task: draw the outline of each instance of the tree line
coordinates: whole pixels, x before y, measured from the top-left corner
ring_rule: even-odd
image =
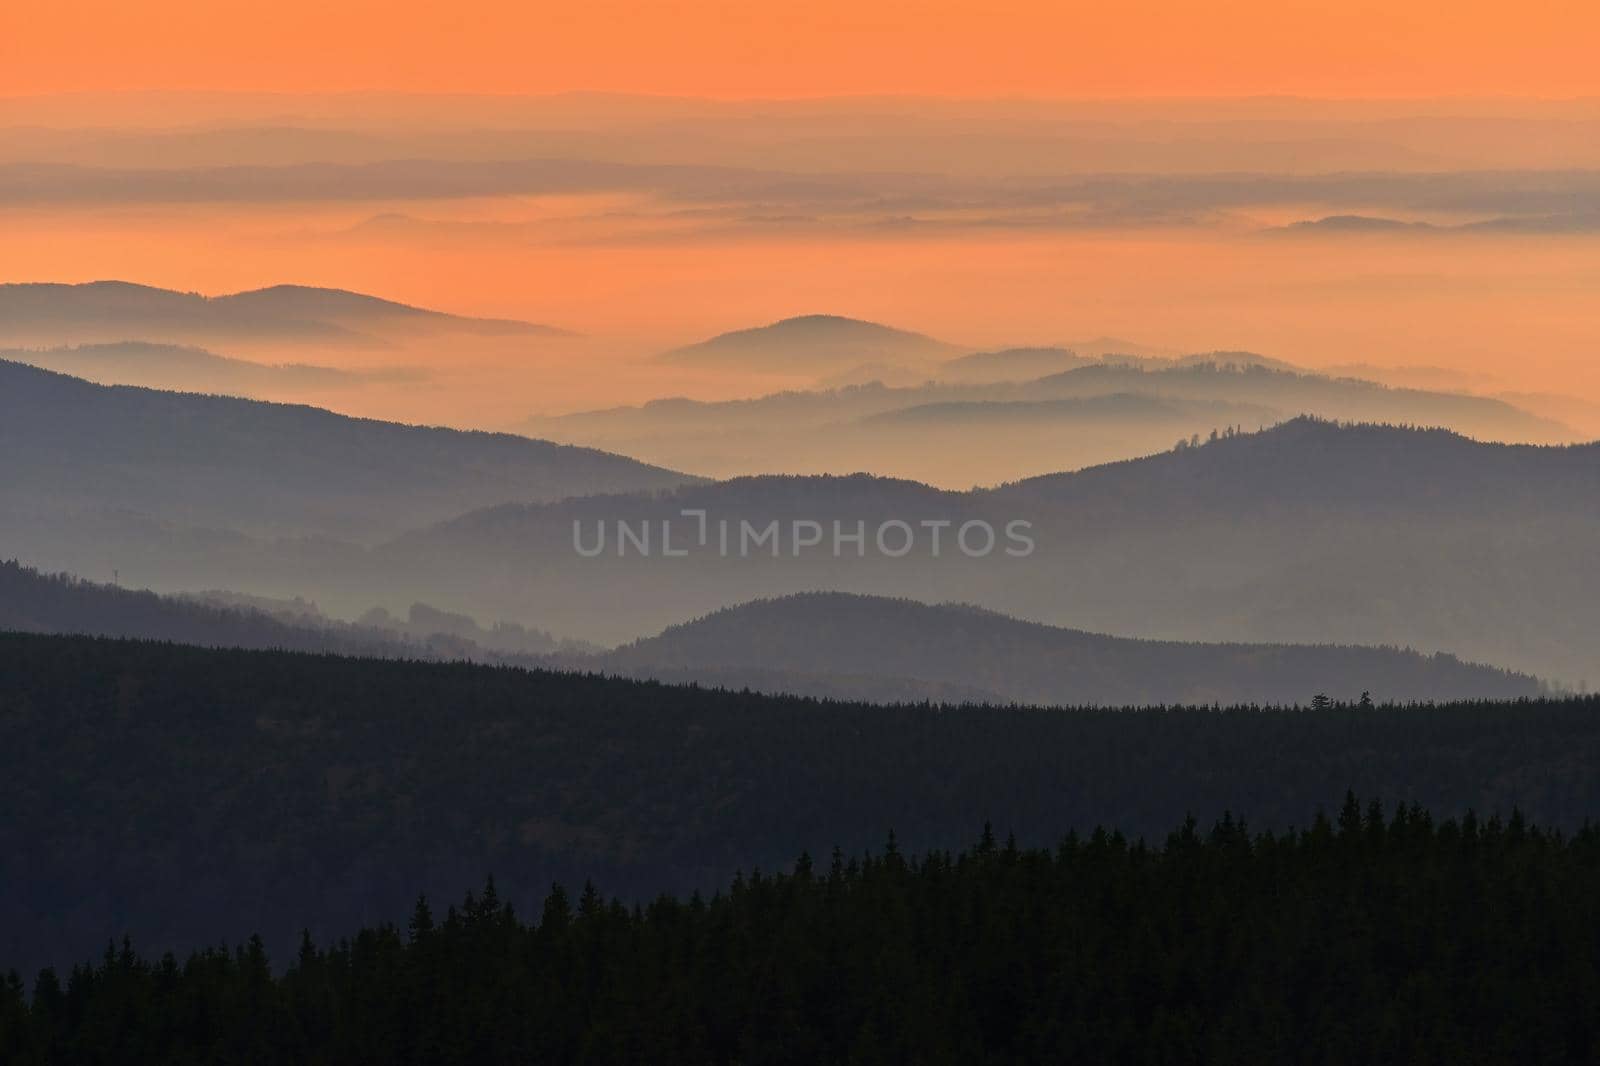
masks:
[[[1032,850],[988,831],[963,852],[903,853],[893,836],[874,852],[739,874],[713,895],[663,896],[629,907],[587,885],[576,895],[554,886],[536,914],[523,918],[492,881],[442,910],[420,899],[406,925],[376,924],[322,944],[306,934],[295,954],[276,967],[260,937],[187,956],[144,957],[130,943],[110,944],[97,962],[0,981],[0,1059],[17,1066],[69,1063],[985,1063],[1580,1062],[1600,1057],[1600,832],[1588,827],[1568,836],[1529,825],[1523,817],[1436,819],[1417,806],[1360,805],[1350,794],[1335,818],[1317,817],[1299,831],[1257,833],[1229,814],[1204,831],[1191,819],[1153,846],[1102,829]]]
[[[891,826],[909,852],[958,846],[986,820],[1030,847],[1100,824],[1155,841],[1187,813],[1232,810],[1263,831],[1301,827],[1344,789],[1420,804],[1442,817],[1518,807],[1541,825],[1574,832],[1600,805],[1600,699],[1579,699],[1304,709],[1179,707],[1043,709],[834,702],[519,669],[0,633],[0,963],[32,972],[127,932],[147,950],[179,952],[252,930],[282,959],[307,925],[320,941],[406,909],[417,891],[448,899],[492,870],[507,898],[532,900],[556,881],[579,886],[588,878],[629,901],[716,889],[739,867],[775,868],[800,852],[873,849]]]

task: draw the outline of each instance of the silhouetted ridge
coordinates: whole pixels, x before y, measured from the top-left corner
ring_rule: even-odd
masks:
[[[509,435],[408,425],[347,417],[320,408],[127,387],[105,387],[20,364],[0,361],[0,450],[8,458],[0,472],[0,518],[9,506],[34,512],[55,508],[113,508],[228,529],[357,537],[386,535],[507,499],[550,499],[594,492],[667,488],[692,479],[605,452]]]
[[[619,649],[599,660],[605,666],[647,675],[738,685],[748,670],[752,688],[809,694],[808,678],[828,692],[840,692],[840,677],[854,678],[861,698],[893,699],[899,679],[985,691],[998,701],[1053,705],[1121,705],[1223,702],[1293,703],[1319,691],[1355,700],[1364,689],[1396,701],[1527,697],[1541,691],[1535,678],[1463,662],[1450,655],[1426,656],[1400,649],[1322,645],[1192,643],[1128,639],[1032,623],[975,607],[838,593],[805,593],[728,607]]]
[[[997,499],[1033,498],[1063,505],[1105,504],[1138,511],[1161,509],[1176,519],[1195,506],[1214,513],[1231,506],[1279,508],[1309,501],[1326,507],[1342,501],[1427,511],[1463,506],[1594,511],[1600,500],[1600,443],[1563,446],[1515,445],[1477,442],[1445,429],[1392,425],[1348,424],[1302,416],[1262,432],[1231,435],[1151,456],[1017,482],[995,490]]]
[[[287,315],[354,323],[373,317],[417,320],[460,328],[472,332],[541,334],[552,335],[566,332],[551,327],[509,319],[463,317],[347,290],[288,284],[274,286],[211,298],[210,303],[225,309],[244,308],[255,314]]]
[[[133,340],[206,342],[210,340],[269,341],[320,341],[332,343],[384,343],[386,329],[421,329],[477,334],[559,335],[565,331],[513,320],[471,318],[429,310],[345,290],[285,285],[214,297],[110,280],[79,284],[21,283],[0,285],[0,343],[52,344]]]
[[[504,899],[541,899],[556,879],[577,886],[589,878],[632,901],[718,887],[738,869],[773,869],[799,852],[852,854],[880,845],[887,825],[907,852],[959,844],[986,820],[1027,847],[1108,823],[1133,836],[1163,834],[1192,810],[1232,810],[1259,830],[1300,826],[1342,789],[1407,798],[1444,815],[1518,807],[1538,823],[1572,831],[1600,809],[1600,707],[1595,700],[1309,710],[1041,710],[862,706],[482,666],[377,660],[0,633],[0,915],[0,967],[64,963],[127,932],[144,951],[186,950],[257,930],[274,958],[289,960],[305,927],[321,941],[378,917],[408,914],[419,891],[441,900],[493,871]]]

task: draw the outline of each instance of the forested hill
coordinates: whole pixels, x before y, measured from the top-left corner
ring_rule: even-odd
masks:
[[[396,919],[274,956],[260,939],[159,960],[125,943],[65,976],[46,970],[29,987],[18,974],[0,982],[0,1048],[9,1066],[85,1061],[158,1066],[181,1062],[499,1066],[536,1062],[610,1064],[881,1063],[1444,1063],[1591,1062],[1600,1046],[1600,836],[1592,827],[1569,839],[1529,826],[1521,816],[1449,819],[1348,797],[1338,815],[1291,834],[1256,834],[1227,814],[1210,827],[1188,821],[1155,847],[1109,832],[1066,836],[1054,847],[1031,851],[985,833],[969,851],[909,855],[892,840],[875,855],[802,856],[792,867],[737,876],[711,899],[659,897],[641,910],[573,885],[515,907],[492,879],[455,906],[420,899],[403,926]]]
[[[1024,480],[993,490],[993,498],[1012,503],[1048,503],[1101,522],[1160,516],[1169,524],[1250,514],[1258,519],[1349,508],[1352,517],[1404,515],[1418,522],[1440,516],[1480,515],[1487,506],[1509,513],[1525,508],[1538,515],[1593,516],[1600,514],[1600,443],[1564,446],[1511,445],[1476,441],[1449,431],[1380,424],[1348,424],[1301,416],[1264,432],[1224,436],[1199,447],[1185,447],[1152,456]]]
[[[1481,443],[1440,431],[1300,420],[1260,433],[1227,435],[1203,445],[985,491],[955,493],[874,477],[749,478],[691,487],[667,496],[604,497],[485,511],[409,535],[373,553],[385,572],[423,589],[448,589],[465,610],[514,618],[519,605],[540,604],[540,624],[574,637],[615,644],[655,634],[667,626],[748,600],[823,589],[977,605],[1005,614],[1093,632],[1171,640],[1383,645],[1436,650],[1527,672],[1575,688],[1599,676],[1600,568],[1589,565],[1600,533],[1600,445],[1529,447]],[[668,521],[683,548],[689,509],[704,510],[713,529],[815,521],[826,531],[866,525],[867,551],[820,549],[752,559],[709,542],[689,545],[690,558],[668,560],[618,548],[618,522],[660,533]],[[935,555],[927,535],[902,559],[874,550],[872,531],[896,521],[918,524],[986,522],[997,532],[1025,520],[1037,549],[1025,557]],[[602,528],[612,537],[601,556],[574,561],[574,522],[591,545]]]
[[[493,872],[511,900],[541,899],[552,880],[594,880],[631,899],[716,886],[738,869],[876,846],[891,827],[908,849],[960,846],[986,818],[1025,844],[1048,844],[1070,829],[1112,824],[1131,834],[1160,834],[1190,811],[1233,810],[1261,829],[1300,825],[1347,788],[1452,813],[1520,808],[1542,823],[1571,830],[1600,810],[1600,700],[1278,711],[1236,710],[1051,711],[830,703],[493,667],[226,650],[72,637],[0,634],[0,944],[0,964],[28,968],[128,932],[144,947],[187,949],[258,929],[280,956],[305,926],[324,939],[367,921],[403,915],[419,889],[447,899]]]
[[[837,593],[811,593],[749,603],[714,613],[614,651],[601,660],[605,667],[653,676],[666,675],[805,694],[840,692],[841,679],[852,679],[863,699],[894,692],[897,678],[980,689],[1005,702],[1107,705],[1230,702],[1295,703],[1322,691],[1354,701],[1366,690],[1393,701],[1531,697],[1540,694],[1537,679],[1440,654],[1425,656],[1409,650],[1329,645],[1187,643],[1127,639],[1038,624],[971,607]]]
[[[259,610],[216,605],[79,580],[66,575],[46,575],[12,561],[0,560],[0,629],[37,633],[126,637],[208,646],[339,653],[354,655],[416,657],[428,654],[423,644],[408,645],[379,630],[354,626],[319,626],[291,624]]]
[[[392,658],[462,659],[607,673],[767,692],[878,702],[910,701],[1122,705],[1163,703],[1304,702],[1319,692],[1354,700],[1364,691],[1389,701],[1531,698],[1542,691],[1538,679],[1437,654],[1429,656],[1391,648],[1180,643],[1123,639],[1024,622],[977,608],[831,593],[812,593],[736,606],[668,629],[659,635],[604,654],[561,644],[547,634],[502,624],[486,630],[470,619],[415,604],[407,621],[373,610],[359,623],[340,622],[315,612],[275,616],[242,597],[165,596],[53,575],[0,560],[0,629],[173,641],[204,646],[324,652]]]
[[[501,624],[486,631],[472,619],[415,603],[405,619],[377,609],[355,624],[327,617],[309,603],[294,612],[273,601],[221,592],[198,595],[166,595],[82,580],[65,574],[45,574],[12,561],[0,560],[0,631],[97,636],[171,642],[209,647],[309,652],[387,658],[554,664],[553,652],[565,651],[563,662],[582,663],[585,654],[539,630]]]
[[[384,536],[508,500],[551,500],[583,494],[661,489],[686,484],[692,478],[617,455],[510,435],[401,424],[348,417],[314,407],[98,384],[0,360],[0,514],[16,508],[32,514],[85,508],[123,510],[177,523],[260,534],[368,538]]]

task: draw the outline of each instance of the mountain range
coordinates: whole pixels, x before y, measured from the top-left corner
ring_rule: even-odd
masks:
[[[518,321],[455,316],[344,290],[285,284],[215,297],[111,280],[78,284],[24,283],[0,285],[0,344],[19,346],[58,346],[139,340],[164,343],[311,342],[324,346],[384,346],[398,335],[450,333],[483,336],[555,336],[564,332],[551,327]]]
[[[0,364],[0,444],[12,460],[0,473],[0,546],[40,567],[172,591],[216,587],[253,595],[314,598],[342,618],[419,602],[478,618],[502,619],[604,646],[624,643],[727,606],[796,593],[834,591],[972,604],[1021,619],[1088,632],[1175,641],[1389,645],[1452,653],[1575,687],[1600,675],[1588,634],[1600,626],[1600,591],[1587,558],[1600,528],[1600,446],[1540,447],[1480,443],[1449,432],[1297,419],[1259,433],[1227,429],[1142,458],[962,493],[880,476],[752,477],[711,484],[614,455],[522,438],[361,421],[310,408],[97,386],[15,364]],[[789,549],[793,522],[843,527],[977,521],[998,532],[1024,521],[1035,549],[1025,557],[930,555],[926,538],[908,557]],[[1202,400],[1247,386],[1268,397],[1308,388],[1392,397],[1394,391],[1254,367],[1230,370],[1205,363],[1165,371],[1092,365],[1044,381],[1064,400],[1128,378],[1181,381]],[[700,543],[685,557],[618,555],[619,522],[660,539],[664,523],[676,523],[677,546],[693,527],[683,511],[705,511],[709,521],[784,526],[783,552],[721,555]],[[816,397],[798,393],[733,408],[754,423],[777,421],[786,404],[812,419]],[[575,548],[604,528],[612,537],[599,557],[582,557]],[[889,389],[850,392],[864,413]],[[1003,447],[1013,433],[988,431]]]
[[[1575,685],[1600,674],[1588,633],[1600,626],[1600,579],[1586,561],[1600,529],[1600,445],[1545,447],[1484,444],[1448,432],[1298,419],[1264,432],[1235,434],[1151,456],[974,492],[947,492],[917,483],[865,476],[740,478],[657,496],[615,496],[490,508],[383,544],[358,564],[405,576],[428,598],[497,617],[517,617],[518,605],[540,604],[540,625],[604,644],[636,638],[688,617],[752,599],[826,590],[970,603],[1025,619],[1091,631],[1170,640],[1382,644],[1448,651]],[[968,521],[999,531],[1024,521],[1035,549],[1021,558],[997,550],[973,559],[948,539]],[[892,558],[871,542],[871,533],[897,521],[921,531],[915,551]],[[738,532],[763,530],[775,521],[785,538],[776,549],[739,550]],[[620,543],[619,524],[655,531],[655,555]],[[835,526],[869,531],[867,547],[830,551]],[[815,523],[824,531],[822,544],[793,551],[793,524]],[[733,530],[728,550],[697,536],[700,511],[709,525]],[[684,558],[661,557],[663,524],[672,524]],[[595,557],[578,557],[575,528],[591,548],[603,530],[610,538]],[[927,523],[946,523],[944,550],[935,556]]]
[[[270,364],[222,356],[198,347],[138,341],[124,341],[33,349],[0,349],[0,361],[21,363],[103,384],[258,398],[287,398],[306,391],[346,388],[366,383],[421,380],[425,372],[416,369],[356,370],[300,363]]]
[[[323,652],[381,658],[467,660],[610,674],[775,693],[888,703],[919,702],[1060,705],[1125,705],[1307,702],[1316,692],[1354,700],[1365,690],[1389,701],[1535,697],[1542,691],[1537,679],[1443,656],[1427,656],[1391,648],[1181,643],[1132,640],[1027,623],[976,608],[832,593],[811,593],[729,607],[610,651],[559,641],[547,633],[504,622],[485,629],[469,617],[414,603],[403,619],[374,608],[355,623],[332,620],[306,600],[280,601],[220,591],[169,597],[41,572],[0,561],[0,630],[171,641],[205,646]]]
[[[126,512],[197,527],[270,535],[377,538],[509,499],[533,500],[609,491],[621,492],[669,488],[692,480],[683,475],[603,452],[513,436],[354,419],[311,407],[100,385],[11,362],[0,362],[0,450],[8,458],[0,472],[0,515],[61,515],[54,536],[66,536],[74,511]]]
[[[403,618],[376,607],[353,623],[327,617],[314,603],[303,599],[283,600],[219,590],[170,595],[83,580],[64,574],[46,574],[13,561],[0,560],[0,630],[53,634],[72,634],[171,642],[210,647],[301,651],[381,658],[519,662],[525,665],[550,665],[557,658],[579,664],[599,649],[557,640],[547,632],[503,622],[486,629],[471,618],[414,602]]]
[[[1166,450],[1174,442],[1230,426],[1259,429],[1305,414],[1331,419],[1445,427],[1480,439],[1538,443],[1573,443],[1582,435],[1560,422],[1531,414],[1503,400],[1457,392],[1398,387],[1305,371],[1254,353],[1220,352],[1170,359],[1112,355],[1089,360],[1058,349],[1024,349],[957,358],[949,381],[931,372],[921,384],[893,387],[877,383],[828,389],[782,391],[753,399],[712,402],[677,399],[528,421],[518,428],[538,436],[617,451],[675,467],[723,477],[763,473],[850,473],[869,465],[873,472],[956,488],[992,484]],[[1068,368],[1017,381],[1023,373],[1060,366]]]

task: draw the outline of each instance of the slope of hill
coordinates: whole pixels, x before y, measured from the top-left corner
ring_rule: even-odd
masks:
[[[459,317],[340,290],[288,285],[213,298],[120,281],[98,281],[80,284],[26,283],[0,285],[0,343],[26,346],[76,344],[133,340],[192,343],[239,341],[313,341],[323,344],[380,344],[397,329],[476,334],[558,335],[559,330],[529,323]]]
[[[1364,690],[1394,701],[1530,697],[1542,691],[1535,679],[1457,660],[1384,648],[1181,643],[1132,640],[1029,623],[975,608],[833,593],[808,593],[724,609],[607,653],[554,639],[549,633],[505,623],[486,629],[470,617],[415,603],[403,618],[375,608],[354,624],[330,619],[305,600],[280,601],[226,592],[164,596],[40,572],[0,561],[0,630],[172,641],[199,646],[327,652],[385,658],[462,659],[613,673],[646,679],[871,702],[1003,703],[1115,705],[1224,702],[1293,703],[1320,691],[1353,699]]]
[[[542,899],[552,881],[597,883],[630,899],[718,885],[738,869],[879,846],[888,826],[907,850],[958,845],[988,821],[1025,844],[1053,844],[1066,830],[1110,823],[1132,834],[1165,832],[1191,810],[1230,810],[1258,829],[1300,825],[1345,790],[1426,804],[1439,816],[1516,807],[1542,824],[1571,829],[1600,810],[1600,707],[1593,701],[1307,711],[1053,711],[834,704],[506,669],[0,633],[0,960],[25,969],[128,933],[144,951],[180,950],[259,930],[275,958],[290,958],[303,927],[320,938],[369,920],[404,918],[420,890],[447,899],[491,873],[506,900]]]
[[[1228,435],[1207,444],[1085,470],[1031,478],[993,490],[995,500],[1042,500],[1081,515],[1107,516],[1113,506],[1121,513],[1182,519],[1343,504],[1418,512],[1496,510],[1532,521],[1554,513],[1600,513],[1600,443],[1559,447],[1484,443],[1444,430],[1380,424],[1342,424],[1302,416],[1264,433]]]
[[[1319,692],[1354,701],[1364,689],[1393,701],[1531,697],[1540,692],[1536,679],[1440,656],[1390,649],[1328,646],[1214,644],[1138,641],[1025,622],[976,608],[834,593],[797,595],[725,609],[622,648],[600,659],[604,666],[648,673],[668,668],[710,682],[737,676],[741,670],[781,672],[794,678],[779,690],[809,694],[803,678],[836,675],[877,680],[878,691],[890,690],[894,678],[982,688],[1003,701],[1049,705],[1110,705],[1224,703],[1295,703]],[[767,690],[771,680],[750,687]]]
[[[979,383],[1033,380],[1099,360],[1079,355],[1071,349],[1060,347],[1022,347],[972,353],[947,360],[937,367],[937,376],[941,381]]]
[[[1036,425],[1062,425],[1090,422],[1134,427],[1151,421],[1160,423],[1167,436],[1200,419],[1214,427],[1244,423],[1261,426],[1276,420],[1277,411],[1256,405],[1215,400],[1192,401],[1145,393],[1112,393],[1045,400],[937,402],[902,408],[862,418],[862,423],[872,427],[920,425],[926,427],[954,428],[972,426],[1006,427]]]
[[[219,590],[169,595],[82,580],[65,574],[46,574],[13,561],[0,560],[0,630],[165,641],[209,647],[299,651],[390,658],[516,663],[586,667],[597,648],[559,640],[545,631],[503,622],[486,629],[469,617],[415,602],[402,618],[375,607],[354,624],[327,617],[316,605],[302,598],[283,600]]]
[[[249,321],[288,319],[333,322],[353,329],[395,323],[411,328],[422,326],[445,331],[484,335],[564,335],[566,331],[543,325],[507,319],[465,317],[413,306],[347,290],[282,284],[265,288],[210,298],[208,303],[226,317]]]
[[[265,364],[226,357],[196,347],[135,341],[36,349],[0,349],[0,360],[25,364],[103,384],[245,396],[294,390],[336,387],[374,380],[392,380],[405,372],[362,372],[305,364]]]
[[[835,373],[868,363],[923,364],[950,356],[958,348],[924,335],[851,318],[831,315],[809,315],[785,319],[765,326],[733,331],[662,354],[665,361],[814,377],[826,373]]]
[[[324,621],[313,625],[309,615],[293,622],[252,607],[160,596],[156,593],[82,581],[62,575],[49,575],[0,559],[0,631],[134,638],[206,646],[338,653],[382,657],[422,657],[427,655],[424,644],[404,644],[392,634],[351,626],[337,627]]]
[[[1588,561],[1600,532],[1600,445],[1542,447],[1483,444],[1445,432],[1297,420],[1260,434],[1223,434],[1213,443],[979,492],[950,492],[867,476],[739,479],[654,498],[612,497],[502,509],[409,535],[374,552],[371,563],[422,587],[415,597],[495,617],[519,618],[518,605],[539,604],[541,626],[605,644],[631,640],[729,604],[799,592],[832,590],[974,604],[1021,618],[1095,632],[1180,640],[1391,645],[1452,653],[1573,685],[1600,677],[1600,658],[1587,634],[1600,630],[1600,574]],[[999,538],[997,550],[969,558],[950,539],[969,521],[986,522]],[[779,552],[737,550],[741,524],[760,531],[775,521],[784,537]],[[895,521],[912,526],[914,548],[901,557],[880,551],[874,535]],[[657,552],[620,551],[618,522],[653,531]],[[1034,550],[1016,558],[1003,552],[1008,525],[1026,521]],[[794,552],[794,523],[820,524],[821,543]],[[590,546],[603,528],[608,540],[599,556],[578,557],[573,524]],[[865,543],[833,549],[835,522],[843,533],[865,527]],[[687,558],[660,556],[663,523]],[[687,512],[704,511],[713,536],[702,542]],[[946,523],[943,551],[934,555],[930,523]],[[729,550],[719,550],[716,530],[730,529]],[[889,543],[906,540],[890,525]]]
[[[1092,339],[1066,342],[1060,346],[1086,357],[1097,358],[1115,357],[1121,359],[1157,361],[1179,358],[1183,353],[1179,350],[1144,344],[1123,338],[1101,336]]]
[[[1460,393],[1394,387],[1348,378],[1334,378],[1295,369],[1250,353],[1212,353],[1157,367],[1110,363],[1087,366],[1043,378],[1026,386],[1029,398],[1062,398],[1145,392],[1194,401],[1209,400],[1259,404],[1277,411],[1279,421],[1301,415],[1344,421],[1389,422],[1445,428],[1483,439],[1533,443],[1564,443],[1577,440],[1580,435],[1558,422],[1534,416],[1501,400]]]
[[[588,493],[668,488],[690,479],[625,457],[503,434],[458,431],[348,418],[318,408],[93,384],[16,363],[0,362],[0,450],[7,458],[0,472],[0,513],[118,508],[183,523],[256,533],[362,538],[388,535],[470,509],[509,500],[552,499]],[[33,557],[23,544],[9,546]]]
[[[3,515],[6,551],[42,566],[108,579],[117,567],[130,582],[167,591],[214,587],[261,595],[310,596],[348,618],[378,603],[399,606],[418,601],[481,618],[504,619],[605,645],[631,641],[732,604],[800,592],[835,591],[974,604],[1023,619],[1098,633],[1179,641],[1385,645],[1438,651],[1527,672],[1569,688],[1600,678],[1600,655],[1587,635],[1600,630],[1600,574],[1589,562],[1600,533],[1600,446],[1518,447],[1478,443],[1444,432],[1299,421],[1260,434],[1224,435],[1211,444],[980,492],[955,492],[870,476],[739,479],[660,493],[632,493],[489,507],[363,549],[324,540],[270,541],[102,508]],[[984,521],[999,537],[996,551],[970,559],[951,539],[969,521]],[[758,534],[777,522],[783,541],[739,551],[742,524]],[[1024,522],[1033,550],[1016,558],[1005,553],[1012,522]],[[905,556],[889,556],[875,542],[904,540],[894,523],[910,525],[916,542]],[[620,548],[622,523],[656,550]],[[807,534],[820,525],[820,543],[794,551],[796,523]],[[836,523],[841,534],[861,529],[865,539],[832,547]],[[0,513],[28,494],[0,492]],[[944,529],[943,552],[934,554],[931,529]],[[79,442],[83,463],[108,464]],[[393,512],[414,514],[418,501],[406,499]],[[577,551],[604,535],[599,555]],[[13,483],[25,475],[9,465],[0,474]]]
[[[1161,361],[1110,357],[1026,381],[935,381],[901,388],[873,385],[813,391],[785,391],[753,399],[711,403],[679,399],[531,421],[525,427],[534,435],[621,452],[665,465],[724,477],[760,473],[845,473],[865,468],[890,476],[909,477],[951,488],[987,485],[1157,452],[1182,439],[1231,425],[1257,430],[1304,413],[1331,419],[1441,426],[1482,439],[1534,443],[1564,443],[1582,439],[1578,431],[1495,398],[1399,387],[1286,369],[1284,363],[1248,353],[1221,352]],[[1004,360],[998,368],[974,374],[1006,378]],[[1014,435],[1001,436],[994,427],[1008,427]]]

